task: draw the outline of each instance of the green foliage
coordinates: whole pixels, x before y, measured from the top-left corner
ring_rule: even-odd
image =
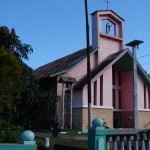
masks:
[[[0,89],[0,116],[13,120],[17,113],[17,107],[18,105],[21,101],[21,95],[23,88],[21,83],[22,69],[23,68],[22,63],[22,59],[28,59],[28,54],[30,54],[33,50],[30,45],[26,44],[23,44],[19,38],[20,37],[16,35],[14,28],[13,27],[10,31],[7,27],[1,25],[0,30],[0,84],[1,82]]]
[[[36,123],[37,125],[39,121],[43,116],[42,116],[46,110],[44,109],[45,103],[47,100],[48,93],[42,90],[41,89],[39,85],[38,81],[32,73],[32,69],[26,65],[27,64],[22,63],[22,68],[21,85],[22,89],[21,96],[21,102],[18,106],[17,108],[18,112],[15,116],[16,116],[16,119],[15,119],[19,124],[23,124],[27,122],[34,123],[34,127]],[[47,102],[46,105],[48,105]],[[18,121],[19,119],[19,123]]]
[[[49,105],[50,103],[50,108],[51,108],[55,107],[57,102],[61,99],[61,97],[57,95],[55,91],[51,90],[48,95]]]
[[[105,119],[103,119],[104,123],[103,126],[106,128],[104,129],[109,129],[109,128]]]
[[[60,102],[61,97],[60,99],[60,96],[57,95],[55,91],[49,91],[51,92],[47,92],[45,96],[46,97],[42,97],[44,98],[40,100],[38,104],[40,106],[38,106],[40,111],[39,112],[38,116],[40,116],[38,117],[42,119],[38,121],[45,123],[44,124],[48,127],[50,126],[50,116],[54,114],[55,114],[56,109],[56,105],[59,100]]]
[[[14,28],[10,30],[6,27],[1,25],[0,30],[0,117],[5,119],[10,120],[11,123],[16,124],[23,125],[23,124],[28,122],[33,124],[33,126],[43,123],[44,124],[49,121],[51,110],[55,109],[56,104],[60,98],[53,92],[49,93],[42,90],[40,86],[38,81],[32,73],[33,72],[32,68],[31,68],[24,63],[22,59],[28,59],[28,55],[33,52],[33,50],[30,45],[22,43],[18,35],[16,35]]]
[[[19,102],[20,98],[20,93],[19,89],[20,81],[21,68],[18,62],[18,61],[14,55],[8,51],[1,49],[0,50],[0,116],[6,117],[10,119],[12,118],[12,114],[15,110],[14,104],[15,105]]]
[[[17,114],[14,116],[17,118],[13,119],[17,121],[16,122],[23,125],[23,124],[28,123],[32,125],[32,127],[37,128],[41,127],[39,126],[44,126],[46,127],[50,120],[50,115],[52,110],[55,110],[56,104],[60,99],[60,97],[55,94],[57,92],[52,91],[48,93],[48,92],[42,90],[40,86],[38,81],[32,73],[33,70],[25,64],[23,62],[22,67],[21,85],[22,89],[21,98],[21,103],[18,105],[17,110]]]
[[[16,126],[11,123],[11,122],[4,120],[0,119],[0,143],[16,143],[20,142],[20,136],[23,130],[20,126]]]
[[[12,53],[19,59],[28,59],[28,54],[31,54],[33,51],[32,47],[28,44],[26,44],[22,43],[20,39],[19,40],[19,36],[17,36],[14,28],[11,29],[11,31],[5,26],[1,26],[0,29],[0,48],[7,50],[8,50]]]

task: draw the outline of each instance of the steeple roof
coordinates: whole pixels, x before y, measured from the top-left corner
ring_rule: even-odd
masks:
[[[112,10],[97,10],[92,13],[90,14],[92,15],[98,12],[103,12],[101,13],[106,12],[104,13],[109,12],[110,12],[114,14],[118,17],[123,21],[125,21],[125,20]]]

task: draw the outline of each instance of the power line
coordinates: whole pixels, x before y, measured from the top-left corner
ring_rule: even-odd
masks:
[[[150,54],[146,54],[146,55],[141,56],[136,59],[138,59],[149,56]]]
[[[150,61],[148,62],[141,64],[144,65],[150,63]]]

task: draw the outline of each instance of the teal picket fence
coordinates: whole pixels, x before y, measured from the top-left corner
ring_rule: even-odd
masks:
[[[36,144],[32,145],[16,144],[0,144],[0,150],[37,150],[37,145]]]
[[[104,125],[99,123],[95,124],[97,124],[93,127],[89,129],[88,134],[88,150],[134,150],[150,150],[150,130],[143,130],[125,129],[116,129],[112,130],[106,129],[102,126]],[[100,124],[100,126],[98,125]]]

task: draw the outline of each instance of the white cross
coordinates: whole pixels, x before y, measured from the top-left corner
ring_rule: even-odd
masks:
[[[104,1],[107,3],[107,11],[108,9],[108,4],[110,3],[109,0]]]

